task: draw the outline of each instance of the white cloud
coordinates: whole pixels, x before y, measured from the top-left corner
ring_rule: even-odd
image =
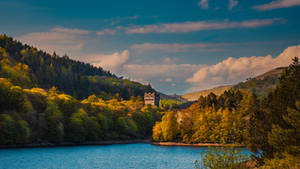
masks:
[[[53,32],[57,32],[71,34],[79,34],[79,35],[87,34],[90,32],[86,30],[76,29],[76,28],[74,29],[70,28],[56,27],[51,30]]]
[[[104,19],[104,21],[110,23],[110,25],[114,25],[119,24],[124,21],[130,21],[139,19],[141,16],[137,15],[133,15],[135,16],[130,16],[116,17]]]
[[[196,51],[199,52],[218,52],[230,49],[227,47],[238,46],[236,45],[247,47],[250,45],[263,45],[273,43],[271,42],[260,42],[256,41],[258,42],[249,42],[229,43],[185,43],[187,44],[181,43],[170,43],[172,44],[166,43],[150,43],[134,44],[129,48],[139,53],[141,53],[149,51],[161,51],[173,53],[184,52]],[[253,22],[248,22],[243,24],[250,24],[247,26],[254,25],[252,26],[259,24],[259,23],[253,20]],[[174,61],[174,58],[165,58],[167,62],[171,60]]]
[[[160,44],[148,43],[144,43],[142,44],[136,44],[131,46],[130,48],[135,50],[139,52],[143,52],[151,50],[157,50],[171,52],[183,52],[192,50],[205,51],[216,51],[216,48],[212,48],[221,45],[225,45],[223,44],[214,44],[204,43],[186,44],[181,44],[177,43],[171,44]]]
[[[114,73],[119,73],[122,71],[123,67],[124,64],[129,60],[130,54],[128,50],[124,50],[123,52],[116,52],[112,54],[90,54],[87,56],[78,58],[79,60],[90,63],[95,66],[101,67],[107,70],[109,70],[113,72]]]
[[[153,64],[146,63],[136,64],[130,63],[129,58],[127,59],[123,59],[123,62],[120,62],[113,67],[117,68],[112,72],[117,72],[121,75],[132,80],[138,81],[145,84],[149,84],[149,83],[153,86],[163,82],[170,84],[172,86],[176,85],[177,82],[181,82],[185,83],[186,78],[190,75],[194,73],[202,67],[206,65],[196,64],[178,64],[176,63],[178,59],[174,58],[164,58],[162,62],[152,63]],[[94,59],[94,62],[90,60],[87,62],[103,67],[103,64],[96,64],[98,59]],[[112,67],[106,67],[106,69],[112,70]],[[104,59],[101,57],[100,62]],[[92,58],[98,58],[97,56]],[[121,54],[119,52],[118,56]],[[122,60],[121,58],[117,60]]]
[[[193,76],[187,79],[186,82],[190,83],[193,86],[187,91],[189,92],[198,90],[202,89],[211,88],[219,85],[230,84],[234,84],[244,80],[249,77],[252,77],[263,73],[277,67],[286,66],[292,62],[292,58],[296,56],[300,57],[300,45],[296,46],[289,47],[285,50],[278,56],[274,58],[270,55],[264,56],[258,56],[246,57],[234,58],[230,57],[214,65],[203,67],[194,73]]]
[[[163,63],[169,64],[173,64],[178,62],[180,60],[177,58],[166,57],[163,59]]]
[[[122,73],[131,78],[138,79],[142,78],[149,82],[152,79],[161,79],[168,80],[172,79],[172,81],[176,80],[180,80],[183,81],[186,79],[187,75],[192,74],[200,68],[204,66],[203,65],[183,64],[169,64],[164,63],[160,64],[124,64]]]
[[[172,78],[168,78],[162,79],[161,77],[160,82],[172,82],[174,80]]]
[[[229,7],[228,5],[229,10],[231,10],[236,6],[238,5],[238,1],[236,0],[237,1],[233,0],[229,0]]]
[[[125,28],[125,32],[129,34],[136,34],[157,33],[182,33],[199,31],[206,30],[228,29],[231,28],[253,28],[266,26],[278,23],[281,23],[286,20],[279,18],[274,18],[272,19],[257,19],[242,21],[240,22],[224,20],[225,21],[197,21],[191,22],[171,23],[157,24],[142,26],[137,26],[129,27]]]
[[[74,51],[78,51],[82,49],[83,47],[87,42],[87,40],[85,36],[89,33],[89,31],[78,29],[73,29],[60,27],[56,27],[47,32],[35,32],[27,34],[21,36],[16,38],[22,42],[27,44],[32,45],[42,50],[44,50],[50,53],[54,52],[55,51],[60,55]]]
[[[98,31],[97,34],[98,35],[100,36],[105,34],[112,35],[116,34],[116,30],[110,29],[106,29],[102,31]]]
[[[202,0],[198,2],[198,6],[199,6],[203,9],[208,9],[209,7],[209,0]]]
[[[269,10],[281,8],[287,8],[300,5],[300,0],[276,0],[269,3],[261,5],[255,6],[254,5],[254,9],[259,10],[263,10],[261,11],[268,10]]]

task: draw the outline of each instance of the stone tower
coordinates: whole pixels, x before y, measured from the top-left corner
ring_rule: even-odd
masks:
[[[150,105],[154,105],[158,107],[159,107],[159,103],[160,97],[159,99],[159,94],[158,94],[154,92],[155,93],[145,93],[144,95],[144,99],[145,105],[150,104]]]

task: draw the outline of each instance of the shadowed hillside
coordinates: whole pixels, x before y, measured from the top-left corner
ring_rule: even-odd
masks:
[[[86,63],[70,59],[67,55],[61,57],[53,53],[52,55],[33,47],[19,42],[5,35],[0,35],[0,49],[3,53],[0,59],[6,59],[6,61],[2,62],[2,66],[0,70],[0,77],[7,78],[13,83],[26,88],[35,87],[40,87],[45,89],[49,89],[53,86],[57,87],[57,89],[80,99],[85,98],[93,94],[98,95],[105,99],[114,98],[119,98],[128,99],[132,96],[143,96],[144,92],[150,92],[154,91],[150,85],[146,86],[139,83],[118,77],[108,71],[104,70],[100,67],[96,67]],[[26,74],[26,79],[20,80],[20,77],[24,76]]]
[[[259,97],[263,97],[267,96],[267,94],[274,90],[276,86],[276,84],[283,70],[287,68],[284,67],[280,67],[269,71],[261,75],[251,78],[244,82],[240,82],[232,88],[246,90],[250,92],[254,93]]]

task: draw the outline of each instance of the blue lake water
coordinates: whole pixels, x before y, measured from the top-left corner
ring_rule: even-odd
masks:
[[[137,143],[135,144],[105,145],[103,146],[82,146],[66,147],[44,148],[33,148],[11,149],[0,149],[0,169],[190,169],[194,168],[194,161],[200,159],[200,153],[206,150],[208,148],[192,147],[174,147],[156,146],[144,143]],[[242,149],[242,153],[249,153],[246,149]]]

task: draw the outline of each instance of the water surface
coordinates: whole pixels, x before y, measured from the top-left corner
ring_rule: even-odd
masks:
[[[107,145],[95,146],[79,146],[69,147],[35,148],[11,149],[0,149],[0,169],[99,169],[152,169],[192,169],[194,166],[194,161],[200,159],[200,153],[206,150],[208,148],[198,147],[174,147],[156,146],[144,143],[138,143],[134,144]],[[250,153],[245,149],[243,149],[242,153]]]

